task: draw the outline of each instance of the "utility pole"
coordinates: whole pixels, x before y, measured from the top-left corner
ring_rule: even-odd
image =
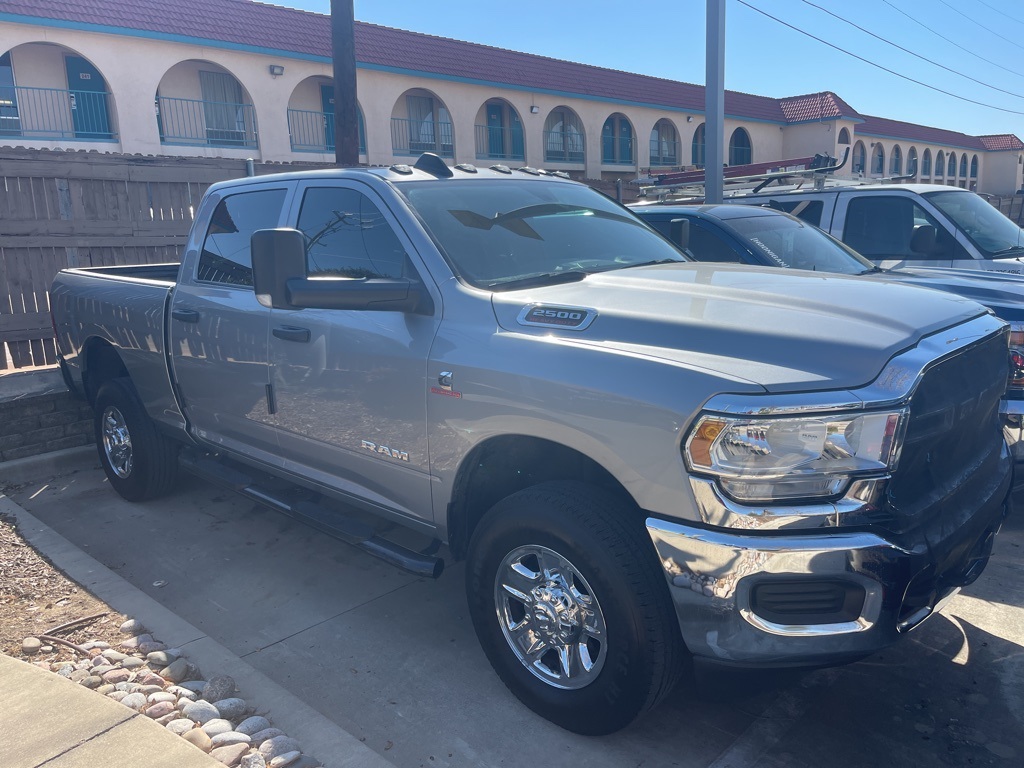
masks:
[[[334,136],[336,165],[341,166],[358,166],[358,114],[356,88],[356,71],[354,33],[354,13],[353,0],[331,0],[334,95]]]
[[[724,188],[724,72],[725,50],[725,0],[706,0],[706,63],[705,110],[706,114],[705,129],[705,203],[722,203]]]

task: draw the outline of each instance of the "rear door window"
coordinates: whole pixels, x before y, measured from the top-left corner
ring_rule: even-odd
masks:
[[[251,287],[253,285],[250,244],[252,234],[257,230],[277,227],[286,193],[285,189],[274,189],[239,193],[224,198],[216,207],[207,230],[199,260],[197,277],[199,281]]]
[[[740,253],[719,233],[699,222],[691,219],[689,241],[687,252],[694,258],[700,261],[717,262],[730,262],[735,263],[744,261]]]

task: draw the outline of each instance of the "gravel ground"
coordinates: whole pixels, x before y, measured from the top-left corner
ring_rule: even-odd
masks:
[[[18,533],[15,521],[0,514],[0,651],[88,687],[148,716],[225,765],[246,768],[313,768],[321,762],[303,753],[299,744],[271,724],[264,713],[240,697],[234,680],[228,675],[211,675],[207,678],[179,649],[169,648],[148,633],[140,621],[122,616],[67,577],[31,547]]]

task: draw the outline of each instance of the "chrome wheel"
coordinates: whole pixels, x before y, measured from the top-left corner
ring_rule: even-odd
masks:
[[[113,406],[109,406],[103,411],[102,422],[102,436],[103,448],[107,461],[116,476],[123,479],[130,476],[133,466],[133,457],[131,437],[123,415],[119,409]]]
[[[499,622],[506,641],[520,662],[538,679],[558,689],[580,689],[592,683],[598,676],[607,658],[605,620],[599,604],[586,580],[566,558],[546,547],[532,545],[516,548],[503,559],[496,574],[494,593]]]

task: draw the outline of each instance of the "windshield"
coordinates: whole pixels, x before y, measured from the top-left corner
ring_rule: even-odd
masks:
[[[820,230],[789,215],[779,214],[730,219],[727,223],[749,242],[750,246],[778,266],[792,268],[854,275],[872,271],[875,267],[868,261]]]
[[[1020,250],[1024,250],[1024,234],[1020,227],[979,196],[970,192],[940,191],[924,193],[925,197],[951,219],[954,223],[982,253],[987,258],[996,258]]]
[[[524,179],[482,179],[408,182],[395,184],[426,224],[455,273],[474,287],[496,290],[509,290],[521,287],[584,278],[586,274],[666,261],[686,261],[685,257],[667,241],[620,206],[586,186],[561,183],[545,183]]]

